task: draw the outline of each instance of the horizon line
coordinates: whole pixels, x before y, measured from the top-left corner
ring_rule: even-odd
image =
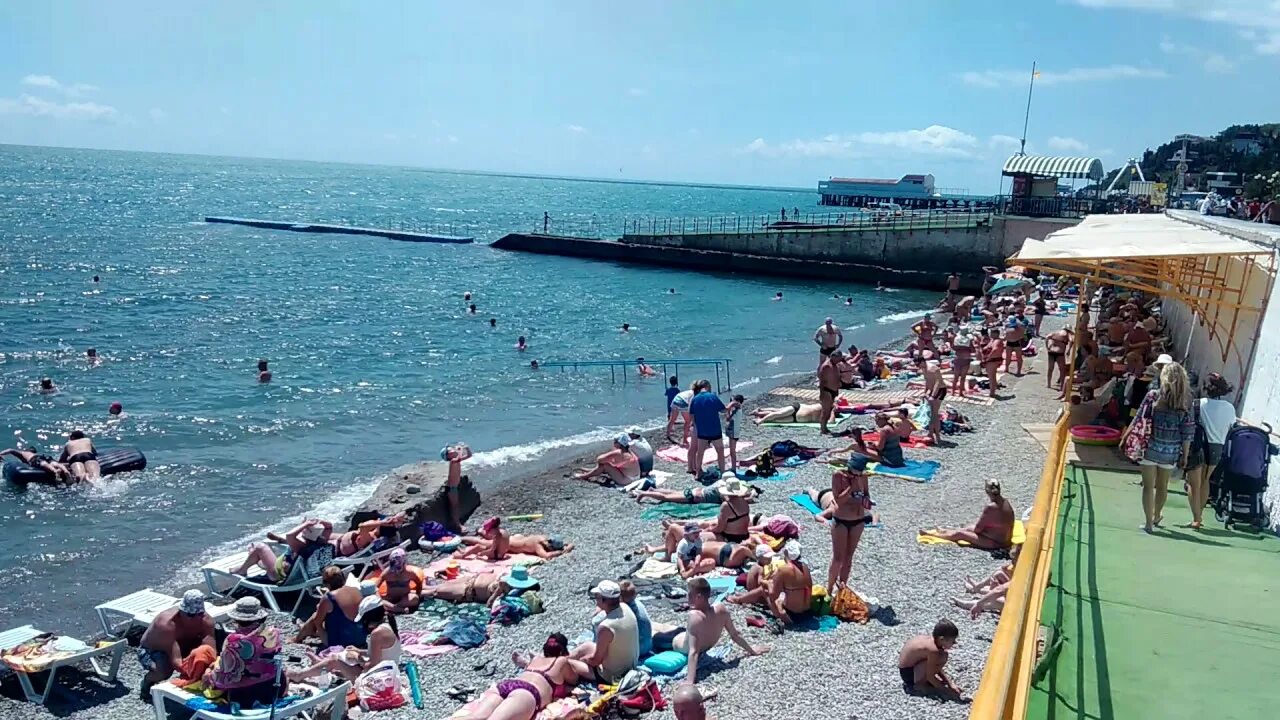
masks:
[[[648,185],[718,189],[817,193],[817,180],[812,188],[671,180],[625,179],[494,170],[433,167],[420,165],[375,163],[264,156],[258,155],[231,155],[207,153],[85,147],[69,145],[36,145],[0,142],[0,148],[54,149],[93,152],[128,153],[182,157],[211,158],[235,160],[255,160],[275,162],[288,162],[380,168],[459,175],[501,177],[633,185]]]

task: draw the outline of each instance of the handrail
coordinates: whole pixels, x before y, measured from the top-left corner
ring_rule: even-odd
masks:
[[[905,210],[898,214],[858,208],[820,213],[788,214],[784,220],[780,213],[752,215],[718,215],[687,217],[659,217],[629,218],[624,221],[623,240],[650,237],[670,237],[709,234],[735,234],[769,232],[816,233],[862,229],[884,230],[968,229],[991,223],[993,208],[956,208],[925,210]]]
[[[1065,476],[1068,435],[1068,414],[1064,413],[1055,424],[1048,454],[1034,502],[1031,516],[1026,525],[1026,539],[1021,549],[978,689],[975,693],[969,716],[970,720],[1025,720],[1035,662],[1041,611],[1057,534],[1057,519]]]
[[[705,366],[714,368],[716,393],[722,393],[732,389],[731,374],[731,360],[724,358],[677,358],[673,359],[645,359],[643,364],[655,368],[661,367],[661,375],[665,377],[669,374],[679,375],[679,366],[683,365],[700,367]],[[539,369],[571,369],[576,370],[583,367],[608,367],[611,372],[611,381],[617,382],[619,369],[621,372],[622,382],[625,384],[632,368],[638,364],[636,360],[620,360],[550,361],[540,362]],[[669,373],[668,367],[675,368]],[[723,386],[721,375],[723,369]]]

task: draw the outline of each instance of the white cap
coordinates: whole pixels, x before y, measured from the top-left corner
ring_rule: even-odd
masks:
[[[377,608],[382,606],[382,598],[376,594],[370,596],[364,597],[359,604],[355,621],[359,622],[365,614]]]
[[[302,530],[301,535],[306,541],[315,541],[320,539],[324,532],[324,528],[319,522],[314,522]]]
[[[1167,353],[1163,353],[1157,357],[1158,358],[1154,361],[1153,365],[1166,365],[1174,362],[1173,358]]]
[[[801,546],[798,540],[791,539],[784,544],[781,551],[784,558],[789,561],[798,561],[801,556]]]
[[[593,596],[610,599],[620,599],[621,589],[618,583],[610,580],[603,580],[595,587],[590,591]]]

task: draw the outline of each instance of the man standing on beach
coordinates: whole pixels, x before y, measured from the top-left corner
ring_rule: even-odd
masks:
[[[714,447],[716,451],[717,465],[722,474],[725,470],[725,453],[720,414],[726,410],[726,406],[716,393],[711,390],[710,380],[699,380],[695,388],[696,393],[690,403],[689,412],[692,418],[695,432],[693,441],[689,451],[689,472],[696,477],[701,471],[702,460],[708,447]]]
[[[697,678],[698,662],[701,656],[716,646],[725,633],[749,656],[761,655],[769,651],[769,646],[751,646],[737,629],[726,606],[722,604],[713,605],[710,601],[711,591],[708,581],[700,576],[688,580],[688,594],[689,608],[687,630],[675,636],[672,648],[688,655],[687,680],[689,684],[696,684]]]
[[[834,406],[841,387],[840,364],[843,358],[839,350],[833,350],[819,367],[818,375],[819,389],[819,399],[822,410],[819,422],[821,435],[829,435],[828,423],[834,411]]]
[[[819,368],[826,358],[843,343],[843,335],[839,327],[835,326],[831,317],[827,317],[822,325],[815,331],[814,341],[820,348]]]

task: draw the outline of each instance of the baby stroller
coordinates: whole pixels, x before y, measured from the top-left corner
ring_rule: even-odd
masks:
[[[1271,427],[1263,423],[1265,430],[1254,426],[1237,424],[1228,433],[1223,446],[1223,456],[1210,480],[1210,494],[1216,517],[1228,528],[1240,521],[1260,530],[1268,525],[1268,517],[1262,506],[1263,496],[1268,485],[1268,471],[1271,457],[1280,453],[1280,449],[1270,442]]]

